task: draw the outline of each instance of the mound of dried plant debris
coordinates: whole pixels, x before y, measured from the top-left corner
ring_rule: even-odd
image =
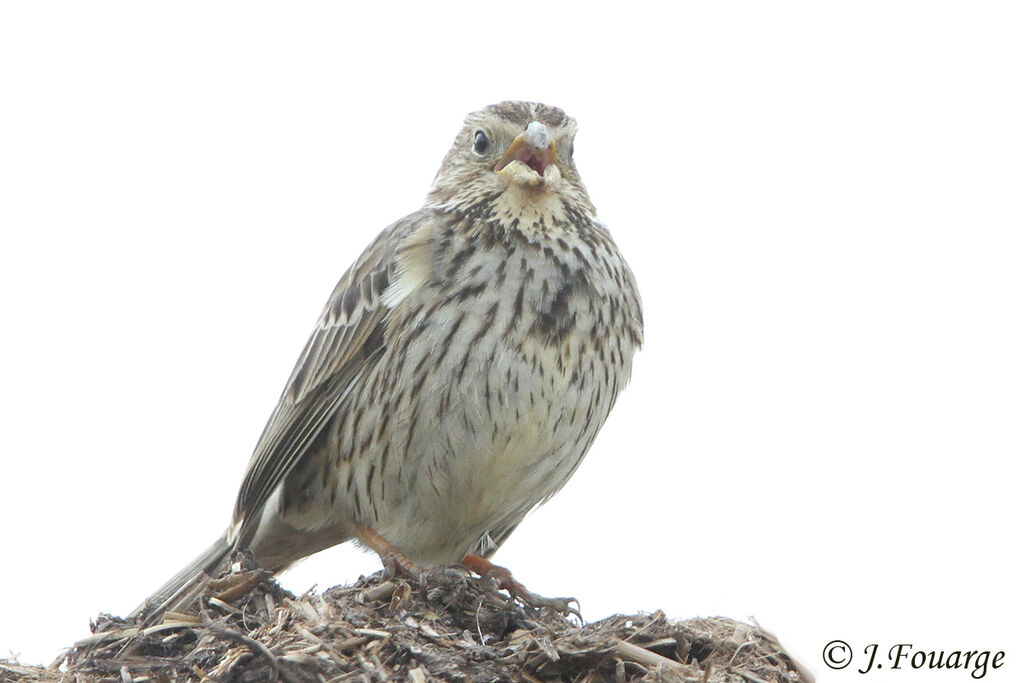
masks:
[[[271,579],[231,602],[207,596],[198,616],[167,613],[154,625],[103,615],[93,625],[93,635],[75,644],[47,670],[0,661],[0,680],[92,682],[250,681],[319,682],[366,681],[664,681],[778,683],[810,680],[766,633],[753,626],[721,618],[668,621],[663,614],[616,616],[581,626],[552,611],[523,607],[495,588],[493,581],[451,570],[433,571],[423,583],[387,579],[379,574],[317,594],[292,596]]]

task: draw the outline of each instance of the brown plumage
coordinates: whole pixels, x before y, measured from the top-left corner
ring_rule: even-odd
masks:
[[[251,549],[259,566],[275,572],[318,550],[356,538],[392,559],[390,548],[415,565],[436,566],[474,555],[490,557],[530,509],[552,496],[575,471],[630,376],[632,356],[642,343],[641,303],[632,273],[596,214],[571,158],[576,123],[560,109],[535,103],[507,102],[470,114],[436,177],[424,208],[386,228],[345,273],[329,300],[258,443],[237,499],[233,522],[225,535],[153,596],[167,598],[202,574],[215,574],[233,549]]]

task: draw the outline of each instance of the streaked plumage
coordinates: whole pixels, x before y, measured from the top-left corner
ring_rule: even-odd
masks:
[[[386,228],[348,270],[334,290],[259,441],[237,499],[233,522],[226,535],[158,592],[168,596],[200,570],[214,574],[233,548],[251,548],[259,565],[276,573],[306,555],[353,538],[357,523],[369,526],[415,564],[430,566],[457,561],[470,552],[488,558],[530,509],[553,495],[573,474],[630,376],[632,356],[642,342],[642,309],[632,273],[596,215],[571,159],[575,122],[558,109],[541,104],[506,102],[470,115],[437,175],[424,208]]]

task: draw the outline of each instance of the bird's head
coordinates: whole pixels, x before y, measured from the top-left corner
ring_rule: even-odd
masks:
[[[571,212],[593,214],[593,208],[578,174],[572,156],[577,123],[560,109],[539,103],[503,102],[470,114],[438,172],[427,202],[453,210],[469,212],[496,219],[503,224],[529,230],[532,225],[552,226],[565,219]]]

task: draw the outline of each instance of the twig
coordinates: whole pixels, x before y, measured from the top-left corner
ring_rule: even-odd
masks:
[[[680,663],[636,645],[617,638],[613,646],[613,652],[622,659],[651,668],[659,668],[663,674],[670,674],[676,681],[700,681],[695,678],[687,678],[688,669]]]
[[[262,644],[255,640],[236,631],[216,625],[211,624],[207,627],[210,632],[235,641],[245,645],[254,653],[266,659],[276,673],[283,679],[289,683],[293,681],[292,677],[282,668],[274,655]]]

